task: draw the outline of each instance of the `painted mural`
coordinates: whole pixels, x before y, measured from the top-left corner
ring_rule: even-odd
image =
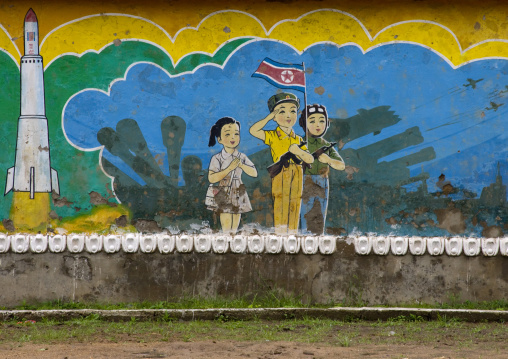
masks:
[[[409,12],[408,19],[399,19],[396,11],[373,20],[350,3],[338,8],[316,8],[306,3],[301,9],[269,16],[258,13],[258,6],[248,10],[202,9],[199,20],[191,9],[185,10],[194,26],[183,22],[178,29],[161,15],[133,6],[131,12],[101,8],[66,12],[66,21],[56,24],[46,9],[15,7],[20,17],[0,23],[0,71],[3,81],[0,93],[3,139],[0,143],[0,172],[5,175],[5,194],[0,203],[4,232],[24,231],[61,234],[79,232],[107,234],[129,232],[314,234],[344,235],[369,233],[417,236],[467,236],[502,237],[508,230],[507,192],[508,166],[505,129],[508,125],[508,43],[506,14],[508,6],[499,4],[498,13],[473,22],[473,34],[463,29],[476,16],[472,10],[462,24],[453,19],[454,6],[436,22],[432,10]]]

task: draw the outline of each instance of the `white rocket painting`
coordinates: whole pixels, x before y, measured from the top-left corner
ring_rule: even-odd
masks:
[[[51,168],[48,129],[48,124],[45,111],[44,78],[43,60],[39,53],[39,44],[38,21],[34,12],[31,8],[25,16],[24,25],[24,54],[21,58],[21,111],[18,123],[15,163],[14,167],[8,168],[5,191],[5,195],[12,190],[16,192],[30,192],[30,198],[34,199],[34,193],[46,193],[54,191],[59,194],[58,172]]]

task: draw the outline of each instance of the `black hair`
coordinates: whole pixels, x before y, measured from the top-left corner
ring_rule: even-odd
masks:
[[[326,132],[329,126],[329,121],[327,112],[325,106],[316,104],[312,104],[314,105],[307,105],[305,109],[303,110],[299,119],[299,124],[307,135],[307,129],[306,125],[307,115],[308,113],[309,116],[317,113],[320,114],[324,115],[326,123],[325,128],[325,129],[321,135],[317,136],[316,136],[309,134],[313,137],[317,137],[318,138],[323,136]]]
[[[220,138],[222,127],[228,124],[237,124],[240,130],[240,123],[233,118],[229,117],[224,117],[222,118],[221,118],[211,127],[210,132],[209,142],[208,146],[213,147],[216,143],[216,138]]]

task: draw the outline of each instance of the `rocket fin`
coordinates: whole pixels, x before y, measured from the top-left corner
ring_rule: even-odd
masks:
[[[4,195],[8,194],[13,188],[14,184],[14,167],[12,167],[7,170],[7,174],[5,190]]]
[[[53,191],[58,195],[60,195],[59,180],[58,176],[58,172],[55,169],[51,168],[51,179],[52,191]]]

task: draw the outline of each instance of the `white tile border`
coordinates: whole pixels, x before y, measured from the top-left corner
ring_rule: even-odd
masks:
[[[341,241],[354,246],[355,253],[362,256],[375,255],[384,256],[389,255],[402,256],[407,255],[420,256],[426,253],[432,256],[446,255],[450,257],[465,256],[480,256],[491,257],[499,255],[508,256],[508,237],[498,238],[454,237],[434,237],[402,236],[353,235],[348,237],[295,235],[283,236],[271,234],[247,235],[238,234],[234,236],[223,234],[185,234],[175,235],[167,233],[147,234],[132,233],[103,235],[93,234],[45,235],[16,233],[11,235],[0,234],[0,254],[9,252],[38,254],[47,252],[56,253],[68,252],[73,254],[86,252],[92,254],[103,251],[109,254],[120,252],[129,253],[143,253],[148,254],[156,252],[164,254],[193,252],[203,254],[209,253],[220,254],[228,253],[243,254],[277,254],[281,253],[313,255],[319,253],[324,255],[333,254],[336,250],[337,242]]]

